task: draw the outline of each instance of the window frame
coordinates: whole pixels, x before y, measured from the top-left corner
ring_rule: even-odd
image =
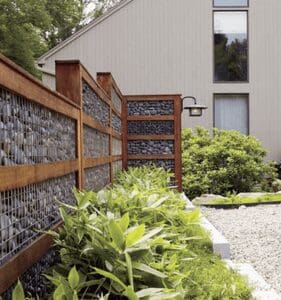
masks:
[[[249,60],[250,62],[249,51],[249,11],[246,9],[234,9],[236,10],[230,9],[231,10],[225,9],[214,9],[212,13],[212,40],[213,46],[212,44],[213,58],[213,84],[249,84],[250,80],[250,70],[249,65],[250,67]],[[238,81],[215,80],[215,64],[216,66],[215,59],[215,13],[218,12],[245,12],[246,14],[247,28],[247,80],[243,81],[237,80]]]
[[[215,106],[216,96],[235,96],[247,96],[247,130],[248,128],[246,136],[247,134],[249,137],[251,131],[250,124],[250,94],[248,93],[240,93],[234,92],[236,93],[214,93],[213,96],[213,116],[213,128],[217,128],[215,123],[216,115]]]
[[[249,8],[249,1],[251,0],[247,0],[247,5],[242,5],[244,6],[238,5],[234,5],[230,6],[224,5],[217,6],[219,5],[215,5],[215,1],[217,0],[213,0],[213,8],[217,9],[218,8],[231,9],[236,8],[234,9],[239,8],[244,9]]]

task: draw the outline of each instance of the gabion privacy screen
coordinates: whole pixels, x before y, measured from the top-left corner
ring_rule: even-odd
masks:
[[[181,120],[180,116],[181,112],[181,98],[177,95],[170,95],[168,96],[127,96],[125,102],[127,114],[127,138],[126,142],[127,146],[126,166],[140,166],[144,164],[154,164],[175,172],[175,184],[181,189],[182,184],[181,179]]]
[[[56,69],[57,92],[52,91],[0,54],[0,242],[0,294],[6,299],[10,299],[10,288],[19,277],[27,290],[40,296],[46,292],[41,273],[59,260],[54,250],[50,250],[52,240],[50,236],[40,233],[51,228],[55,229],[61,225],[57,201],[72,204],[75,200],[72,192],[73,188],[98,191],[111,183],[118,172],[128,166],[138,166],[152,162],[175,172],[176,183],[181,190],[180,165],[180,96],[124,97],[110,73],[98,73],[96,82],[78,61],[65,61],[57,62]]]

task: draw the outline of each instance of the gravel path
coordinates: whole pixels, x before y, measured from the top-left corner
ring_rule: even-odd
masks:
[[[232,260],[239,262],[246,262],[251,263],[254,267],[277,292],[281,293],[281,205],[261,205],[259,206],[227,210],[219,209],[203,208],[202,212],[217,229],[222,232],[231,245]]]

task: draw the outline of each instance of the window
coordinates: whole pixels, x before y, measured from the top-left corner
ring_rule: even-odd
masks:
[[[248,17],[246,11],[215,11],[214,16],[214,82],[231,82],[235,81],[239,82],[248,81]]]
[[[214,127],[224,130],[235,130],[240,132],[244,134],[249,134],[249,110],[248,95],[241,95],[217,94],[214,98]]]
[[[248,0],[214,0],[214,7],[247,7],[248,5]]]

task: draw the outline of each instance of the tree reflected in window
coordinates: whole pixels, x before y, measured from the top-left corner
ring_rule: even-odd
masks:
[[[214,81],[248,81],[248,49],[247,26],[247,12],[214,12],[215,23],[214,34],[215,68]]]

